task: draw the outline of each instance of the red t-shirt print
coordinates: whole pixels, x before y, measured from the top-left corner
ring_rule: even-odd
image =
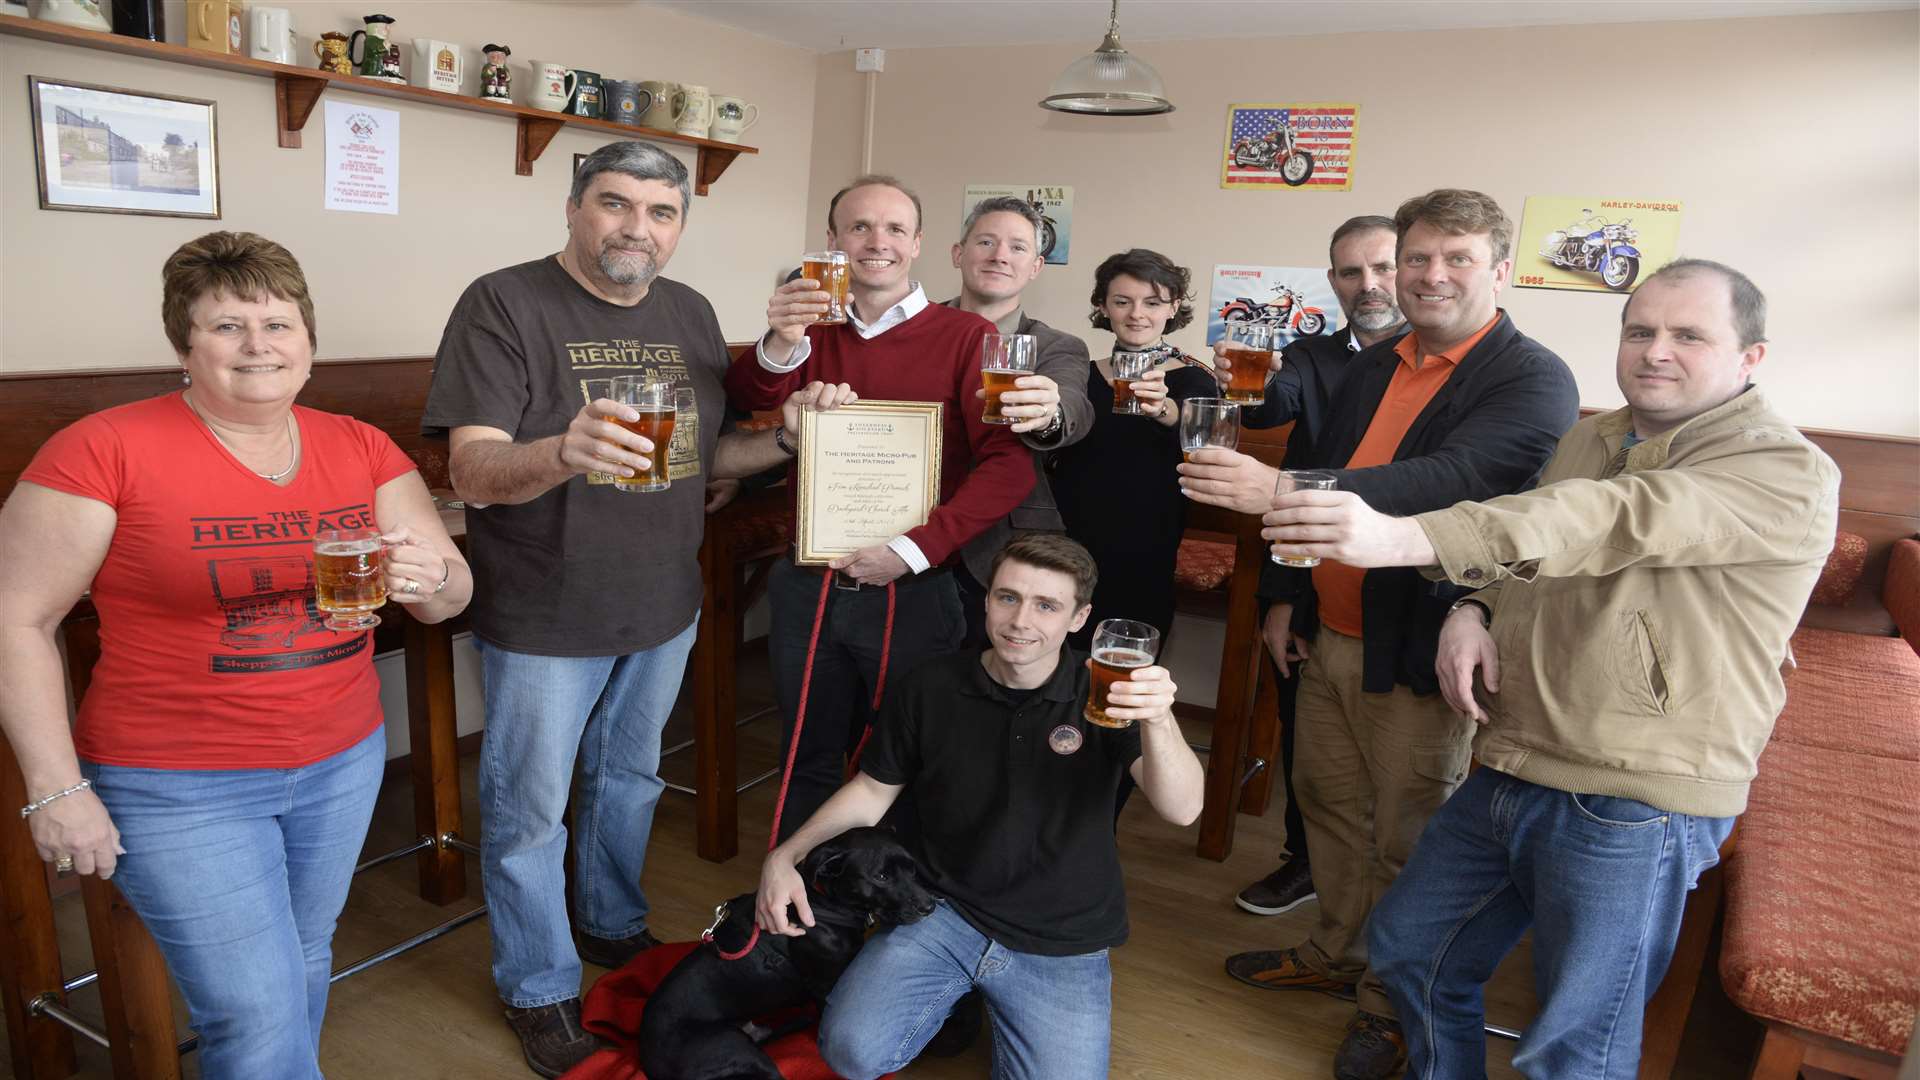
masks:
[[[310,544],[316,530],[374,524],[374,491],[415,466],[384,433],[351,418],[296,407],[303,449],[300,470],[284,489],[245,469],[191,412],[177,393],[96,413],[59,432],[43,446],[21,480],[105,503],[118,514],[113,541],[91,587],[100,618],[101,655],[75,725],[75,742],[83,758],[107,764],[176,769],[294,768],[320,760],[363,740],[382,720],[368,633],[344,635],[325,628],[314,602]]]

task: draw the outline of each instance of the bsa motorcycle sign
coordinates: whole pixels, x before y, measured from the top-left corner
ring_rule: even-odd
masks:
[[[1674,257],[1681,205],[1674,201],[1579,198],[1536,196],[1527,199],[1520,236],[1515,249],[1513,279],[1516,286],[1584,291],[1624,293]]]
[[[970,185],[965,187],[961,221],[982,200],[992,197],[1011,196],[1028,203],[1041,215],[1041,224],[1038,230],[1038,244],[1046,264],[1063,265],[1068,263],[1073,194],[1072,186],[1028,184],[1006,185]]]
[[[1342,314],[1326,278],[1325,269],[1223,265],[1214,268],[1208,316],[1207,343],[1212,344],[1223,338],[1227,325],[1242,322],[1265,322],[1278,328],[1283,344],[1298,338],[1337,333],[1343,324]]]

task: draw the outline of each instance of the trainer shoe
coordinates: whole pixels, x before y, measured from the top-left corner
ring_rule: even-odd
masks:
[[[599,1040],[582,1027],[579,998],[574,998],[526,1009],[508,1008],[505,1014],[508,1024],[520,1040],[526,1062],[535,1073],[550,1080],[559,1077],[599,1050]]]
[[[1287,861],[1266,877],[1246,887],[1234,899],[1240,909],[1257,915],[1268,916],[1283,914],[1316,897],[1309,864],[1305,859],[1295,858]]]
[[[661,943],[644,927],[637,934],[621,939],[602,939],[580,931],[576,933],[577,952],[581,960],[613,971],[623,967],[638,954]]]
[[[1355,985],[1322,974],[1302,961],[1296,948],[1274,951],[1249,951],[1230,956],[1226,962],[1227,973],[1236,979],[1249,985],[1272,990],[1312,990],[1351,1001],[1355,998]]]
[[[1401,1024],[1396,1020],[1361,1010],[1347,1025],[1345,1035],[1334,1059],[1334,1080],[1388,1080],[1405,1066],[1407,1059],[1405,1040]]]

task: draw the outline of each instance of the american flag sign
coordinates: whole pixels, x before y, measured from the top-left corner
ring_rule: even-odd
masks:
[[[1250,188],[1328,190],[1350,191],[1354,152],[1357,105],[1349,103],[1282,103],[1278,104],[1238,104],[1230,106],[1221,175],[1222,188]],[[1282,160],[1264,160],[1258,144],[1272,135],[1278,143],[1281,131],[1289,125],[1295,133],[1296,146],[1312,157],[1311,172],[1301,184],[1289,184],[1281,172]],[[1236,154],[1236,147],[1249,139],[1255,144],[1253,153]]]

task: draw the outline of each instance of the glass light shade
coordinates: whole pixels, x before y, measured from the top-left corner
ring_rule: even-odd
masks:
[[[1043,108],[1066,112],[1099,115],[1147,115],[1171,112],[1175,107],[1167,100],[1163,81],[1155,70],[1120,46],[1115,33],[1109,32],[1101,47],[1071,64],[1051,85],[1048,96],[1039,103]]]

